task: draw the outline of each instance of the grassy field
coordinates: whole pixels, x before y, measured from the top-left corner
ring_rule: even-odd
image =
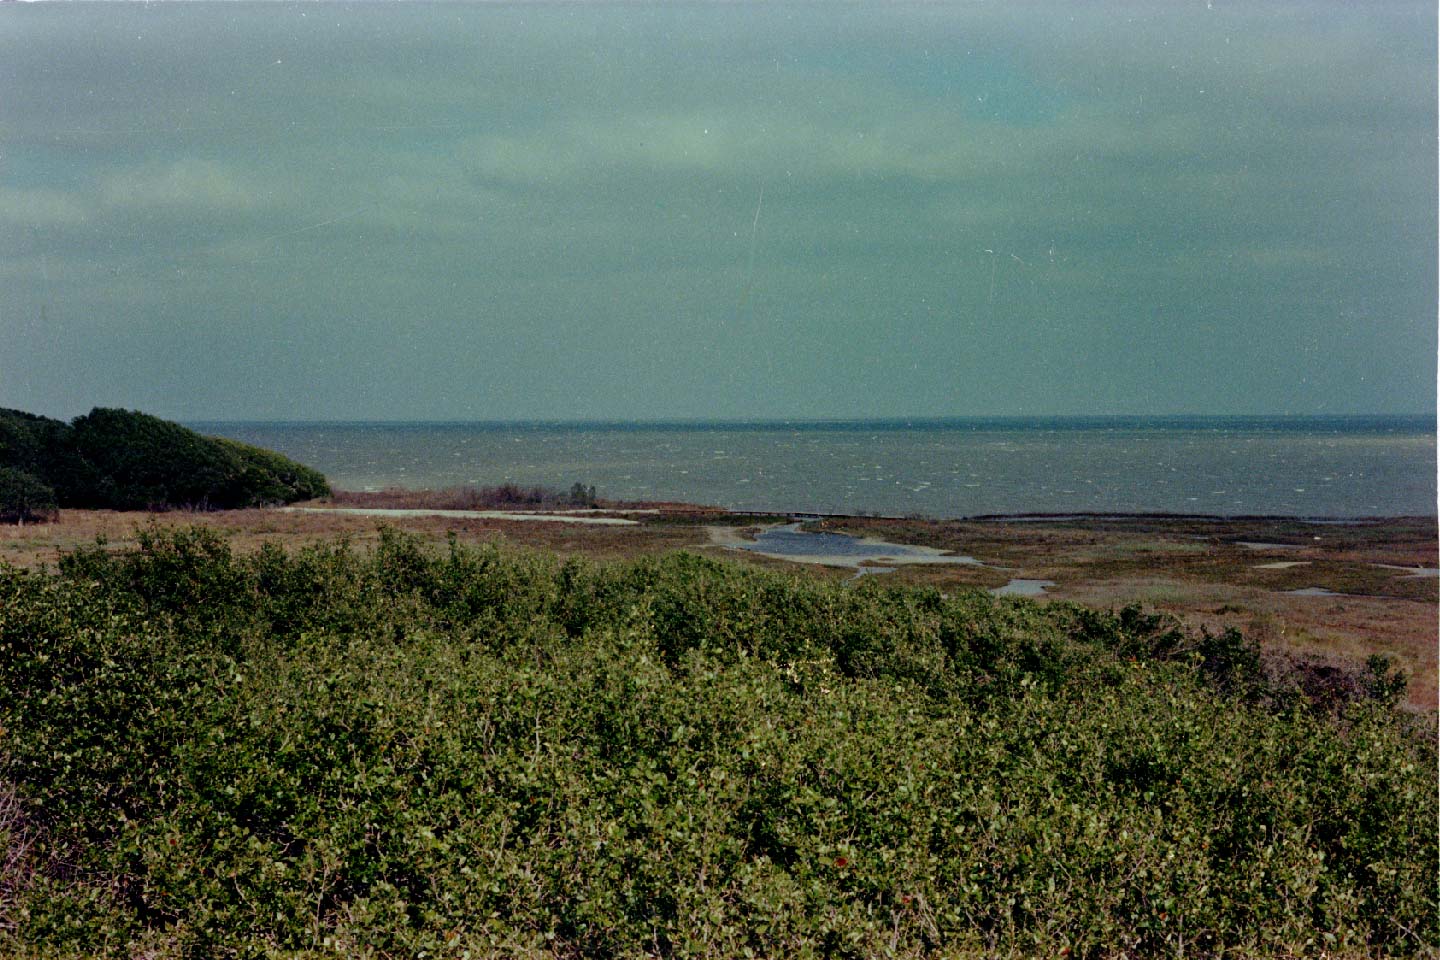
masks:
[[[0,570],[0,839],[0,955],[155,957],[1128,956],[1418,955],[1438,948],[1435,744],[1413,717],[1392,707],[1401,689],[1386,661],[1321,679],[1268,659],[1240,634],[1193,632],[1134,608],[1113,612],[909,586],[872,577],[850,586],[788,568],[763,569],[669,549],[684,523],[589,531],[527,529],[526,536],[582,539],[569,556],[356,527],[355,543],[308,535],[309,516],[276,515],[290,535],[261,546],[252,515],[234,543],[219,535],[236,518],[215,515],[205,526],[129,531],[124,542],[50,558],[50,567]],[[628,558],[599,563],[578,557],[599,541]]]

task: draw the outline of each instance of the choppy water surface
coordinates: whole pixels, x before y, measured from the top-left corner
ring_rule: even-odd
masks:
[[[274,449],[322,470],[340,489],[372,490],[392,486],[431,488],[465,484],[594,485],[602,497],[702,502],[737,509],[949,517],[1020,513],[1119,512],[1328,517],[1434,515],[1436,508],[1436,442],[1433,422],[1419,418],[1223,419],[1005,420],[764,424],[535,424],[201,423],[196,428]]]

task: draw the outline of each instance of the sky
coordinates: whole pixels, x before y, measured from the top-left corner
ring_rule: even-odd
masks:
[[[1100,2],[754,4],[42,3],[0,6],[0,405],[68,418],[96,406],[123,406],[177,419],[344,419],[390,420],[856,418],[1141,414],[1411,414],[1435,410],[1437,333],[1436,8],[1425,2]]]

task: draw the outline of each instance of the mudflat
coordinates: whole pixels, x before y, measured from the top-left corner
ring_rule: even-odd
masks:
[[[1051,581],[1034,602],[1074,602],[1108,609],[1133,603],[1175,616],[1192,629],[1236,627],[1266,648],[1331,661],[1361,661],[1372,652],[1394,656],[1410,678],[1407,699],[1413,710],[1436,710],[1437,624],[1440,613],[1436,519],[1423,517],[1317,523],[1285,518],[1225,519],[1154,517],[1075,516],[1044,519],[942,520],[831,518],[806,523],[801,530],[844,534],[971,558],[979,563],[912,563],[856,582],[858,590],[897,585],[931,586],[946,593],[969,588],[995,591],[1014,581]],[[595,513],[593,518],[624,517],[634,524],[544,523],[510,517],[399,513],[381,517],[332,511],[286,512],[270,509],[161,513],[64,510],[56,522],[4,528],[0,535],[0,560],[23,567],[53,565],[62,553],[103,539],[109,548],[125,550],[145,527],[203,525],[224,533],[237,551],[255,549],[266,540],[293,547],[344,536],[360,547],[376,539],[383,523],[438,543],[453,535],[463,543],[488,541],[605,561],[682,550],[836,579],[854,577],[855,566],[828,566],[803,556],[781,558],[739,548],[785,517],[757,518],[668,503],[649,512]]]

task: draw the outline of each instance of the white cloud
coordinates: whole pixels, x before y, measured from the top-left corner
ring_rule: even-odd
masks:
[[[87,204],[76,195],[56,189],[43,188],[35,189],[0,188],[0,221],[24,227],[39,228],[58,226],[70,226],[82,223],[88,218]]]
[[[100,201],[109,208],[154,210],[243,211],[262,206],[268,201],[267,191],[230,167],[194,158],[182,158],[166,165],[151,165],[107,174],[100,181],[98,191]]]

